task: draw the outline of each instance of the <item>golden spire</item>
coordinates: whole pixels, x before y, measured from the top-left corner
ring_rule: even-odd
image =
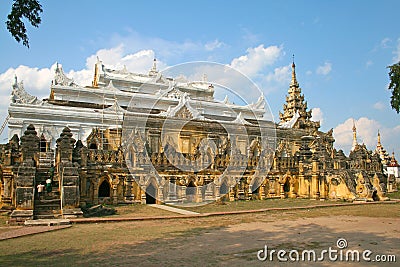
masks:
[[[380,132],[378,129],[378,142],[377,140],[378,146],[381,146],[381,139]]]
[[[354,150],[358,143],[357,142],[357,133],[354,118],[353,120],[353,129],[352,127],[353,133],[353,141],[351,151],[355,151]]]
[[[297,83],[295,68],[294,56],[293,54],[292,67],[292,78],[290,86],[298,86],[298,81]]]
[[[101,65],[101,60],[100,62],[99,57],[97,57],[97,62],[95,63],[94,74],[94,78],[92,82],[92,87],[98,87],[99,77],[100,76],[99,69],[99,65]]]

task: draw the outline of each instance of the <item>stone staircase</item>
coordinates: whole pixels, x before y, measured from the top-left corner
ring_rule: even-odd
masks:
[[[34,212],[34,219],[52,219],[61,217],[61,201],[59,187],[59,181],[54,179],[52,182],[52,192],[47,193],[45,188],[44,191],[40,197],[35,193]],[[45,184],[45,180],[49,178],[49,170],[54,162],[54,156],[53,152],[41,152],[37,168],[35,189],[39,182]]]

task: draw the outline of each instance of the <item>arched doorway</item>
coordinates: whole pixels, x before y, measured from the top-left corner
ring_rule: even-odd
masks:
[[[251,188],[252,194],[252,198],[255,199],[260,199],[260,190],[261,184],[258,183],[258,179],[256,182],[254,182]]]
[[[285,184],[284,182],[284,186],[283,188],[285,193],[289,193],[290,191],[290,180],[291,179],[287,178]]]
[[[100,185],[98,193],[98,196],[99,198],[110,197],[110,183],[109,185],[108,181],[104,180]]]
[[[221,196],[227,194],[228,192],[228,187],[226,181],[221,184],[219,192]]]
[[[186,190],[186,197],[189,202],[193,202],[195,200],[196,194],[196,186],[193,181],[193,180],[187,185]]]
[[[221,201],[228,201],[229,199],[228,195],[229,189],[229,188],[226,181],[224,181],[221,185],[219,190]]]
[[[152,183],[151,183],[147,186],[146,190],[145,195],[146,193],[146,204],[156,204],[156,189]]]

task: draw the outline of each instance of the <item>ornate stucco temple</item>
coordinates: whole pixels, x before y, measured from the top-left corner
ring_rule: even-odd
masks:
[[[319,122],[314,121],[296,77],[295,64],[292,64],[292,77],[279,122],[275,123],[263,117],[266,103],[263,95],[254,103],[243,106],[214,99],[214,85],[206,81],[187,82],[177,81],[158,72],[155,60],[151,70],[146,74],[131,73],[125,68],[118,70],[107,69],[99,60],[95,66],[92,86],[80,86],[65,75],[61,67],[57,65],[48,98],[41,100],[29,94],[22,83],[15,79],[12,89],[8,120],[9,142],[1,146],[0,201],[2,207],[14,210],[11,216],[16,221],[31,218],[61,216],[81,216],[80,207],[102,203],[114,204],[163,202],[167,203],[206,202],[221,199],[228,201],[273,198],[299,198],[357,200],[367,201],[386,200],[386,190],[396,190],[394,179],[388,177],[383,171],[384,159],[378,148],[373,152],[357,142],[355,126],[353,146],[349,156],[334,148],[333,131],[321,132]],[[37,196],[37,185],[46,181],[50,176],[52,189],[42,197]]]

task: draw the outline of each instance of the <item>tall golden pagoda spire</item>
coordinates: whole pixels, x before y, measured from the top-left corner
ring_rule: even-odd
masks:
[[[390,160],[390,158],[387,152],[384,148],[381,142],[381,137],[380,132],[378,129],[377,141],[377,145],[375,151],[378,154],[382,161],[385,166]]]
[[[294,55],[293,54],[292,67],[292,79],[290,85],[291,88],[293,86],[298,87],[299,85],[297,81],[295,69]]]
[[[304,129],[308,129],[312,132],[316,130],[320,127],[320,123],[318,122],[311,121],[312,114],[311,110],[308,110],[307,103],[304,98],[304,95],[300,92],[302,91],[297,80],[296,75],[296,66],[294,60],[294,56],[293,54],[292,69],[292,77],[286,98],[286,102],[283,106],[283,112],[279,112],[280,122],[279,124],[283,127],[292,127]]]
[[[378,138],[377,143],[378,144],[376,145],[381,146],[381,139],[380,132],[378,129],[378,133],[377,140]]]
[[[353,129],[352,127],[353,133],[353,141],[351,151],[354,151],[355,147],[358,145],[357,140],[357,130],[356,128],[354,118],[353,121]]]

